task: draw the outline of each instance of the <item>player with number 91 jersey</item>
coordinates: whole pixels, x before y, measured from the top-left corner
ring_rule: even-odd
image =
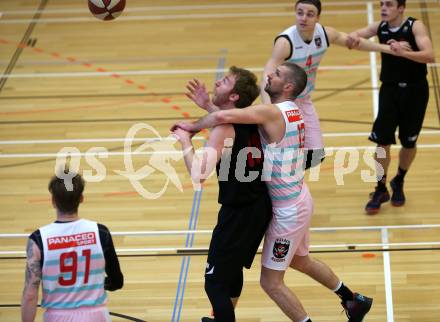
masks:
[[[98,306],[106,304],[107,296],[104,289],[105,273],[105,260],[97,223],[83,219],[70,222],[60,223],[56,222],[40,228],[44,257],[42,271],[43,300],[41,305],[46,308],[61,309],[71,309],[86,306]]]

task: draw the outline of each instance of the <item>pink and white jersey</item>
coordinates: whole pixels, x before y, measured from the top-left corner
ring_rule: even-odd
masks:
[[[66,223],[53,223],[40,228],[43,245],[44,258],[42,272],[43,299],[41,305],[46,308],[63,309],[70,309],[82,307],[104,305],[107,301],[107,296],[104,289],[105,269],[105,261],[100,239],[97,223],[87,220],[82,219]]]
[[[329,46],[329,43],[327,35],[323,26],[318,23],[316,23],[312,41],[308,44],[304,41],[297,30],[296,25],[292,26],[281,33],[278,37],[284,37],[289,40],[291,47],[291,55],[287,60],[292,62],[300,66],[306,71],[308,78],[306,87],[302,93],[298,97],[299,99],[304,98],[309,95],[315,86],[317,71],[322,58]]]
[[[305,133],[304,124],[301,112],[294,102],[290,101],[286,101],[274,105],[281,110],[285,123],[285,133],[283,139],[278,143],[269,143],[262,132],[261,135],[261,140],[264,153],[264,163],[262,180],[266,181],[271,198],[273,207],[284,207],[291,204],[299,195],[302,189],[304,174],[303,161],[304,163],[304,150],[303,152]]]
[[[317,70],[324,54],[329,46],[329,41],[323,26],[318,23],[316,23],[312,40],[310,44],[305,43],[297,30],[296,25],[292,26],[281,33],[278,37],[284,37],[290,42],[291,48],[291,55],[287,60],[295,63],[300,66],[305,70],[308,77],[306,88],[298,97],[295,102],[301,110],[306,126],[306,132],[304,146],[305,149],[320,149],[324,147],[319,119],[310,97],[311,93],[315,87],[315,83],[317,74]]]

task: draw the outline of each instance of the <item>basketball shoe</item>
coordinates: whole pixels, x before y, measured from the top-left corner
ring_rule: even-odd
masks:
[[[342,301],[341,304],[343,307],[348,318],[348,322],[362,322],[366,314],[369,312],[372,305],[373,299],[362,295],[358,293],[354,293],[353,300],[349,301]]]
[[[215,319],[214,318],[206,317],[202,317],[201,322],[215,322]]]
[[[392,189],[391,204],[396,207],[399,207],[404,205],[406,199],[403,190],[403,181],[398,182],[395,178],[391,180],[390,185]]]
[[[379,211],[382,203],[386,202],[390,200],[390,196],[388,191],[386,188],[385,191],[379,190],[377,186],[374,191],[371,195],[370,193],[370,198],[371,198],[368,202],[365,207],[367,214],[372,215],[377,214]]]

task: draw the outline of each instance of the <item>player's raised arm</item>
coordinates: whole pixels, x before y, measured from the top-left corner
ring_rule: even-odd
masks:
[[[201,82],[197,79],[194,79],[189,81],[186,87],[188,91],[185,95],[195,103],[196,105],[210,113],[220,109],[212,102],[210,98],[207,90],[205,84]]]
[[[292,50],[290,43],[285,36],[279,36],[275,41],[271,56],[265,65],[260,87],[260,93],[261,99],[263,104],[269,104],[271,103],[269,95],[266,93],[265,88],[267,84],[267,78],[271,73],[275,72],[276,68],[291,56]]]

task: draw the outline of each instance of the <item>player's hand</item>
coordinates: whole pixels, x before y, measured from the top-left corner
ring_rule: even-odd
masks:
[[[408,42],[404,41],[398,41],[394,39],[391,39],[387,41],[387,44],[390,45],[391,50],[393,53],[393,55],[399,56],[403,56],[406,52],[413,51],[410,44]]]
[[[191,139],[192,135],[193,134],[189,132],[184,130],[181,128],[177,128],[172,132],[176,139],[182,143],[189,142]]]
[[[210,98],[205,86],[205,84],[200,82],[198,79],[192,79],[194,80],[189,81],[185,88],[187,88],[189,92],[185,94],[185,95],[190,99],[197,105],[203,109],[209,112],[210,100]]]
[[[399,41],[392,39],[387,42],[394,55],[398,56],[402,56],[406,53],[405,52],[413,51],[409,43],[405,41]]]
[[[356,32],[353,32],[347,35],[346,44],[347,48],[352,49],[358,48],[360,44],[360,38],[357,34]]]
[[[177,129],[179,128],[184,130],[188,132],[195,132],[193,129],[193,124],[189,122],[182,121],[178,121],[171,126],[170,131],[173,132]]]

